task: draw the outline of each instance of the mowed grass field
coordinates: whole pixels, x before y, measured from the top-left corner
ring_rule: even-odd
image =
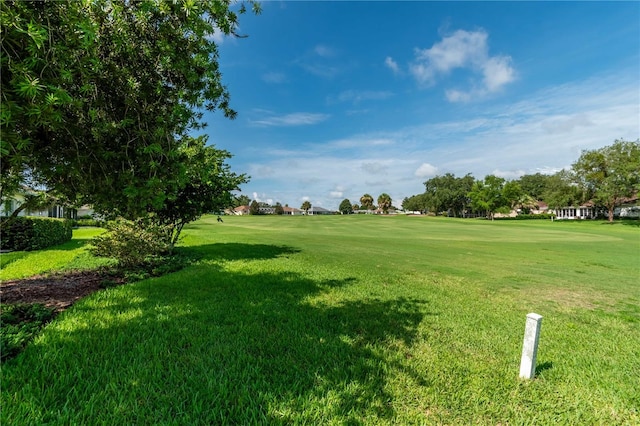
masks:
[[[19,356],[2,367],[2,424],[554,424],[640,424],[640,230],[636,223],[610,225],[600,222],[494,221],[417,217],[344,216],[310,217],[243,217],[205,218],[186,228],[182,250],[199,257],[199,261],[177,273],[95,293],[61,315]],[[518,378],[526,313],[543,315],[536,379],[527,382]]]

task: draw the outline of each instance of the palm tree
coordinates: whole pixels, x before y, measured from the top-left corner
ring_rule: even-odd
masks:
[[[365,194],[360,198],[360,203],[362,208],[363,207],[367,210],[371,210],[373,207],[373,197],[369,194]]]
[[[527,194],[524,194],[517,200],[515,208],[519,208],[526,212],[524,213],[528,213],[533,209],[538,208],[538,202],[531,196]]]
[[[308,210],[311,209],[312,206],[311,203],[307,200],[303,202],[301,206],[301,209],[305,211],[305,214],[308,214]]]
[[[379,196],[377,200],[379,208],[382,209],[384,214],[387,214],[389,209],[392,204],[392,200],[391,198],[388,194],[384,193]]]

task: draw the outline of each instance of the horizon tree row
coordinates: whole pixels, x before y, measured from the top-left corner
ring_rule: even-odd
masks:
[[[487,175],[483,180],[475,179],[470,173],[460,178],[451,173],[434,177],[424,182],[426,192],[405,198],[402,203],[403,210],[429,212],[459,217],[483,215],[490,219],[497,213],[506,213],[515,209],[528,213],[537,206],[539,202],[544,202],[552,209],[567,207],[591,201],[596,206],[606,210],[608,221],[613,221],[615,207],[638,194],[640,190],[640,140],[632,141],[616,140],[612,145],[593,150],[583,150],[581,155],[568,171],[564,169],[552,175],[547,175],[540,173],[525,175],[517,179],[509,180],[493,175]]]

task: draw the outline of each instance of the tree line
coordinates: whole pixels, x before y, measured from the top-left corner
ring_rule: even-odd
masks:
[[[460,178],[450,173],[432,178],[424,182],[426,192],[405,198],[402,203],[403,209],[410,211],[430,212],[436,214],[444,214],[456,217],[465,217],[473,215],[484,215],[491,219],[497,213],[507,213],[515,209],[527,213],[537,207],[539,202],[544,202],[552,209],[574,206],[590,201],[607,212],[608,221],[612,221],[615,207],[637,195],[640,190],[640,141],[616,140],[612,145],[593,150],[584,150],[579,158],[568,170],[564,169],[552,175],[547,175],[539,173],[526,175],[514,180],[509,180],[493,175],[488,175],[483,179],[476,179],[470,173]]]

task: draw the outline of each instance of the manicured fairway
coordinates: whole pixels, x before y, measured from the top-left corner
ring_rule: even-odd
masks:
[[[96,293],[59,316],[25,352],[2,368],[2,424],[630,424],[640,424],[640,227],[633,224],[580,223],[535,221],[511,222],[414,217],[344,216],[318,217],[225,217],[224,224],[209,216],[185,229],[184,249],[201,257],[198,263],[174,274]],[[525,317],[531,311],[543,315],[537,378],[529,382],[517,379]]]

